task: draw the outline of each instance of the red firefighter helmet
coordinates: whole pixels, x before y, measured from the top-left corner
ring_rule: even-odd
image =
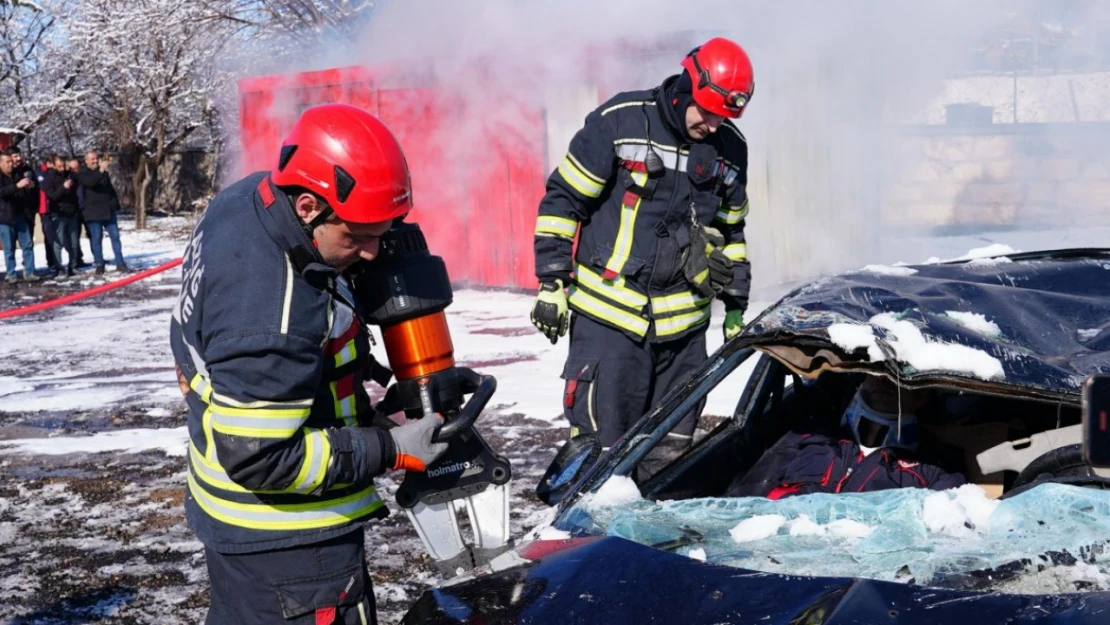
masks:
[[[681,63],[692,79],[694,101],[703,108],[715,114],[731,118],[740,118],[754,91],[754,74],[751,62],[745,50],[733,41],[717,36],[691,51]]]
[[[388,221],[404,215],[412,209],[411,178],[405,157],[398,141],[381,120],[361,108],[343,104],[325,104],[309,108],[304,111],[283,143],[277,165],[270,175],[276,186],[300,186],[323,198],[341,220],[354,223],[374,223]]]

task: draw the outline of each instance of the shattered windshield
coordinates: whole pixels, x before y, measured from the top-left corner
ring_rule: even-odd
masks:
[[[968,485],[945,492],[908,488],[857,494],[814,494],[775,501],[759,497],[697,499],[655,502],[641,499],[632,479],[614,476],[596,493],[586,496],[564,517],[571,526],[564,529],[617,536],[712,563],[780,574],[867,578],[940,587],[1026,594],[1096,591],[1110,590],[1110,557],[1105,553],[1110,537],[1110,491],[1049,483],[1004,500],[990,500],[978,486]]]

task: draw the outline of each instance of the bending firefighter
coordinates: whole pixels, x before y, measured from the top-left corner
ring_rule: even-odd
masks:
[[[562,378],[566,379],[564,407],[574,437],[580,432],[596,432],[603,447],[609,447],[683,377],[707,358],[705,336],[713,297],[723,300],[726,311],[725,334],[728,339],[741,331],[751,283],[743,228],[749,208],[746,192],[747,145],[744,137],[729,119],[740,118],[754,90],[753,70],[746,52],[733,41],[716,37],[690,52],[682,63],[684,71],[651,90],[620,93],[587,116],[584,127],[572,138],[567,156],[549,178],[535,228],[536,272],[541,284],[531,321],[554,342],[570,329],[570,347]],[[701,409],[692,412],[640,467],[649,475],[688,447]]]
[[[374,597],[366,566],[363,523],[388,514],[371,480],[387,470],[422,470],[447,449],[430,441],[442,417],[423,418],[389,430],[369,426],[374,413],[363,385],[374,368],[367,331],[357,316],[344,270],[379,253],[379,237],[412,208],[409,172],[399,144],[382,122],[364,110],[344,105],[325,105],[306,109],[284,142],[273,171],[254,173],[218,194],[199,221],[185,254],[182,291],[173,313],[170,340],[189,410],[189,464],[185,515],[204,546],[211,586],[208,624],[295,623],[375,623]]]

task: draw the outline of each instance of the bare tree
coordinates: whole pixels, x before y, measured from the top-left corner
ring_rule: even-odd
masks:
[[[78,8],[67,23],[73,55],[84,60],[82,80],[87,81],[91,92],[88,114],[101,122],[93,138],[119,151],[123,167],[132,172],[137,228],[145,228],[146,216],[160,167],[171,153],[191,143],[207,146],[211,100],[207,95],[218,88],[212,62],[227,39],[228,26],[205,3],[174,0],[134,0],[125,4],[112,0],[74,0]]]
[[[377,5],[370,0],[235,0],[228,2],[217,0],[205,0],[212,11],[241,30],[249,32],[252,36],[264,38],[276,38],[313,43],[335,36],[350,38]]]
[[[55,36],[56,14],[50,4],[45,6],[26,0],[0,0],[0,101],[5,103],[3,124],[17,128],[28,134],[42,127],[53,115],[69,113],[81,106],[86,93],[79,87],[74,67],[65,55],[57,54],[59,43]]]

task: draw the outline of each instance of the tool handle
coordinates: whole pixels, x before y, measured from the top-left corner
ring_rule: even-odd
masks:
[[[470,388],[465,389],[474,393],[455,417],[450,419],[438,430],[433,438],[433,442],[441,442],[449,440],[472,428],[482,410],[483,410],[496,389],[496,381],[494,377],[487,375],[480,375],[468,368],[459,367],[458,371]]]

